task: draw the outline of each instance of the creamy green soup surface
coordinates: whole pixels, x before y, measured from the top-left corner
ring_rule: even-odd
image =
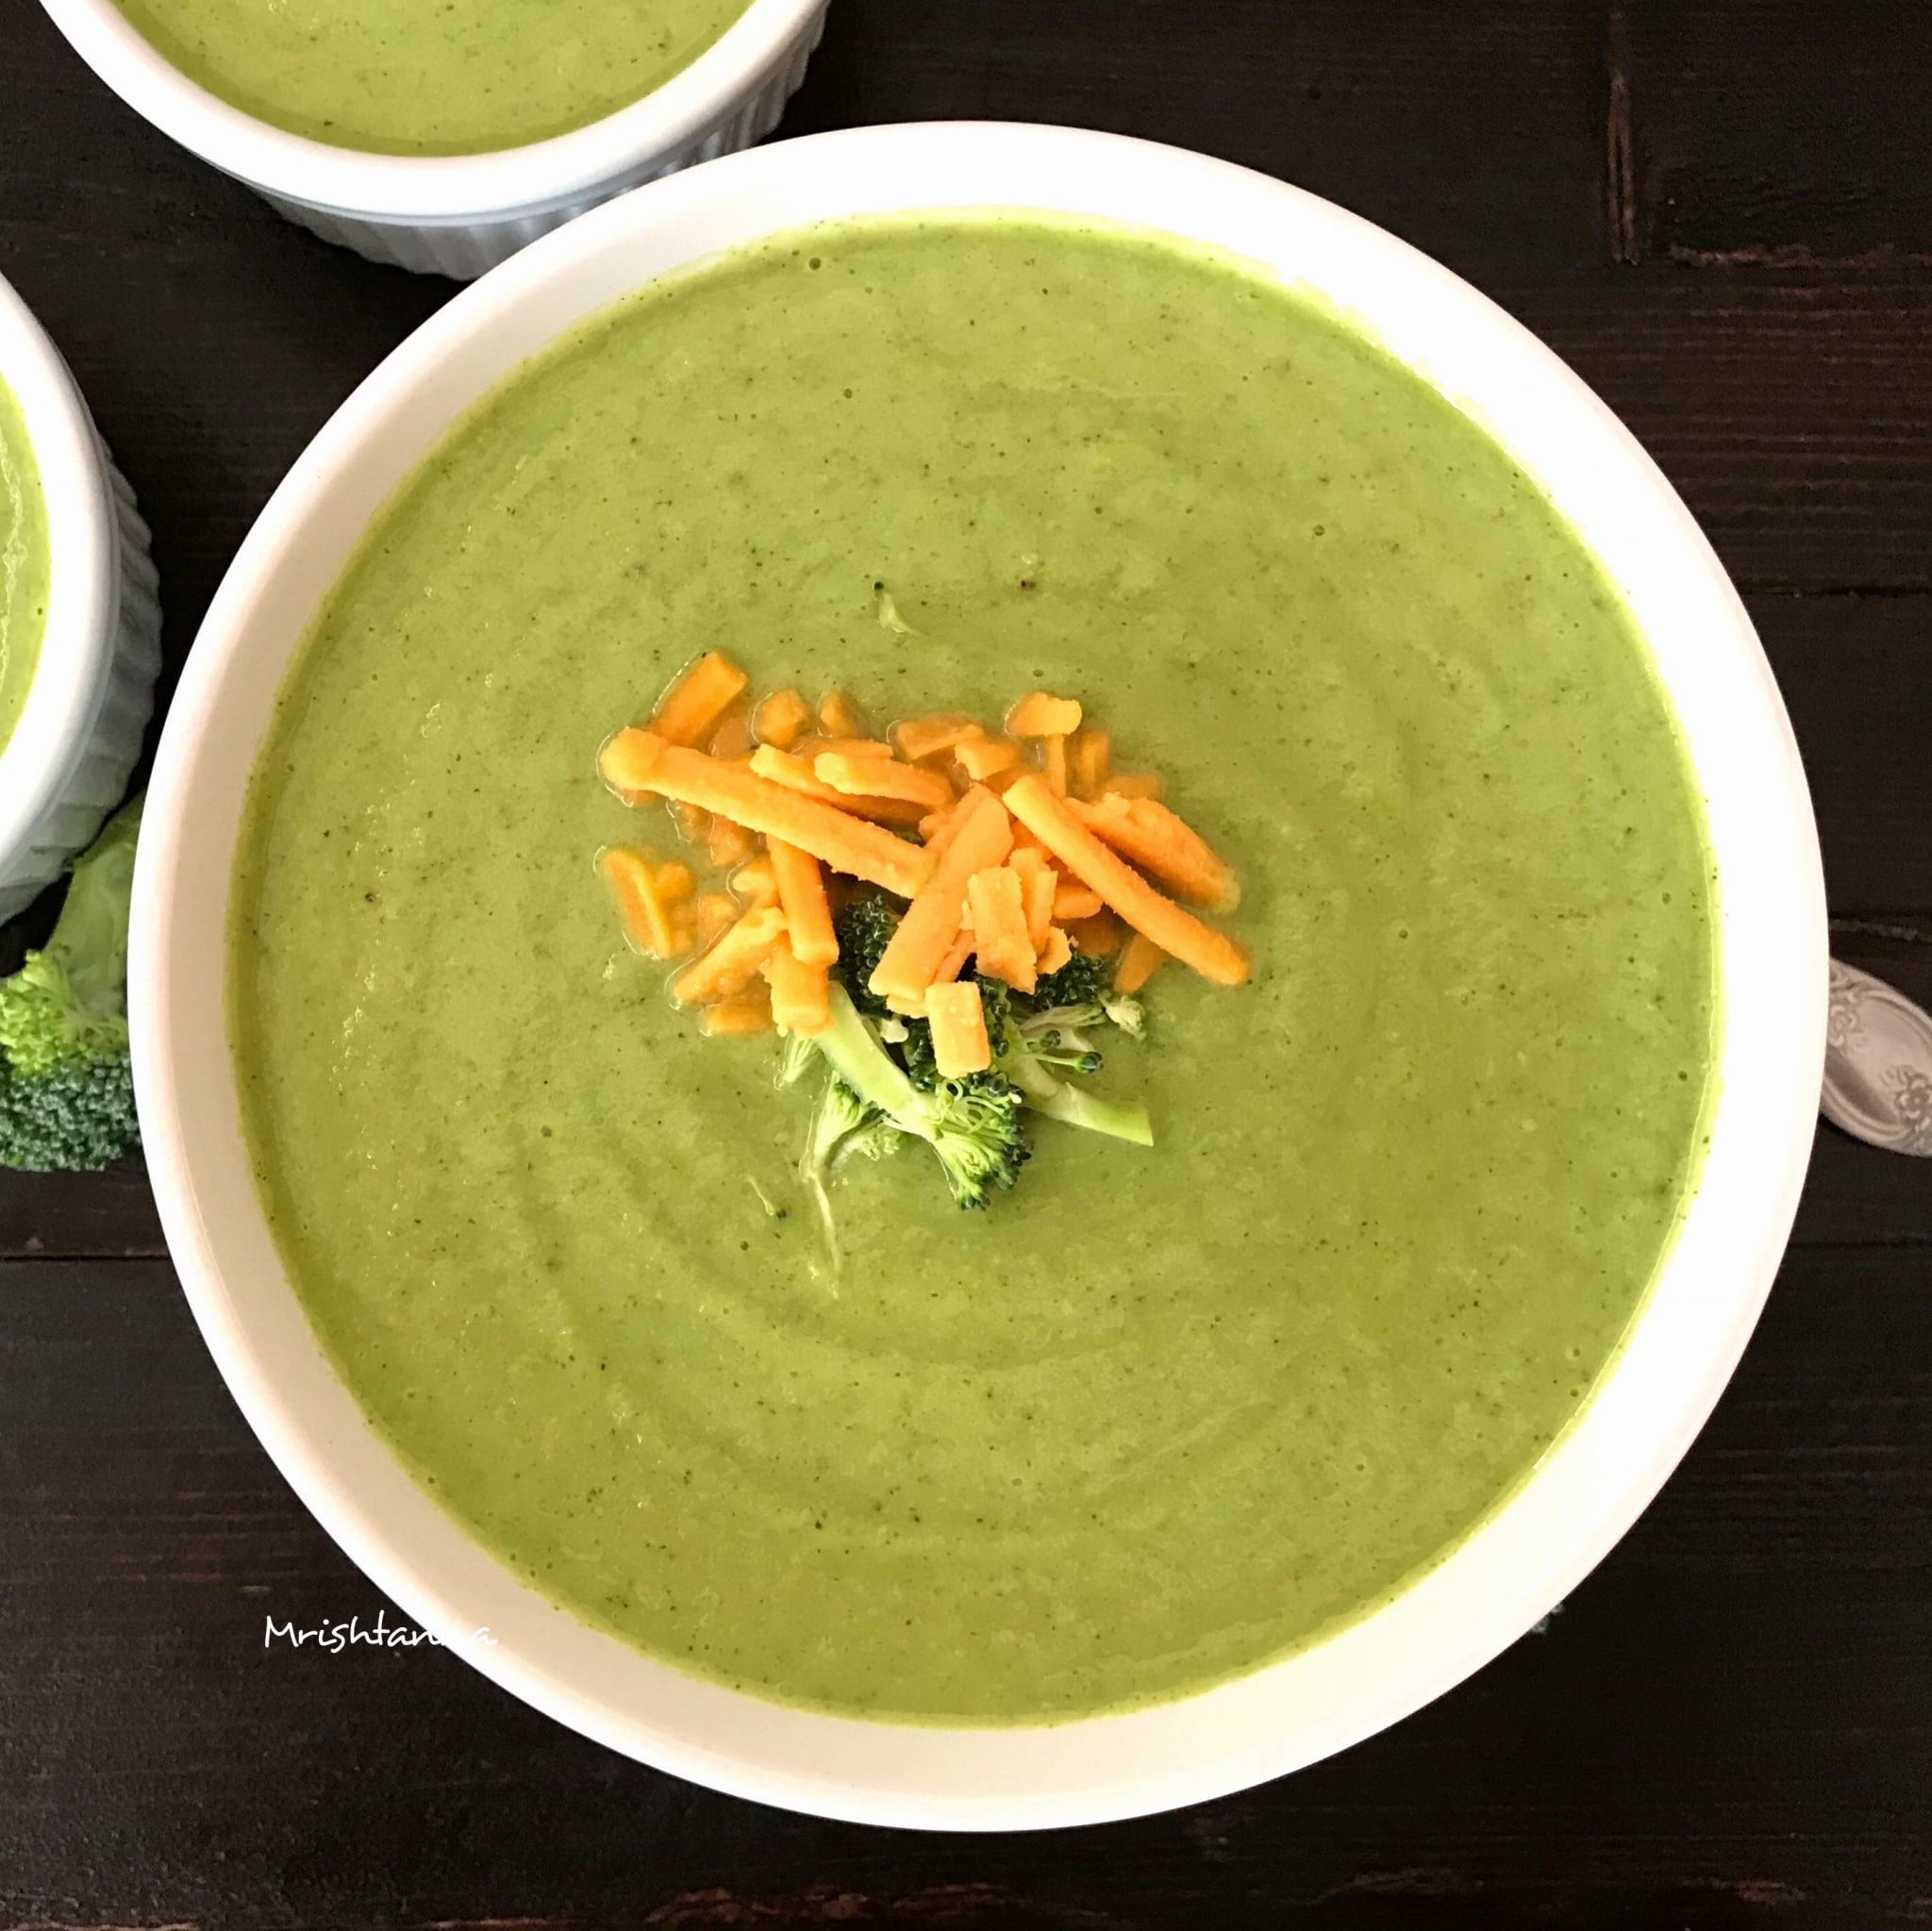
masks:
[[[40,657],[50,589],[51,553],[45,506],[37,464],[18,402],[4,381],[0,379],[0,747],[4,747],[18,724]]]
[[[713,44],[745,9],[749,0],[114,0],[123,14],[175,68],[232,106],[292,133],[339,146],[404,156],[491,152],[543,140],[598,120],[660,86]]]
[[[323,1344],[393,1449],[458,1520],[550,1597],[655,1656],[780,1701],[879,1717],[975,1723],[1059,1719],[1173,1696],[1280,1656],[1362,1614],[1449,1552],[1531,1471],[1603,1374],[1653,1277],[1698,1162],[1713,1054],[1713,903],[1699,797],[1643,644],[1582,543],[1484,433],[1348,325],[1258,275],[1141,237],[991,217],[819,228],[729,257],[603,312],[486,398],[385,508],[313,624],[257,769],[236,874],[232,1021],[247,1124],[274,1231]],[[990,714],[1028,687],[1072,693],[1241,871],[1253,982],[1229,993],[1171,968],[1152,982],[1148,1042],[1113,1044],[1106,1074],[1153,1108],[1152,1151],[1041,1122],[1022,1184],[982,1214],[957,1210],[923,1147],[849,1168],[836,1192],[846,1266],[834,1280],[795,1166],[812,1095],[775,1088],[773,1040],[707,1040],[668,1001],[665,968],[628,951],[592,858],[604,844],[674,835],[603,790],[597,747],[706,647],[744,663],[758,688],[846,686],[881,720],[943,707]],[[920,635],[874,620],[880,580]]]

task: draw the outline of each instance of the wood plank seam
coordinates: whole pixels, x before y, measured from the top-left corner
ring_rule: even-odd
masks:
[[[1611,259],[1621,265],[1636,265],[1640,258],[1632,106],[1629,73],[1627,20],[1622,6],[1610,6],[1607,16],[1606,58],[1608,85],[1606,133],[1606,204]]]

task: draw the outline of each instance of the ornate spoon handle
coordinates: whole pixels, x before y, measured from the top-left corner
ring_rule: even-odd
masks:
[[[1827,1046],[1821,1107],[1826,1118],[1852,1135],[1874,1145],[1903,1154],[1932,1157],[1932,1018],[1886,982],[1834,959],[1831,963]]]

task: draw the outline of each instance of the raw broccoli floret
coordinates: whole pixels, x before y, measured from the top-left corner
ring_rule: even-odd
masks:
[[[128,1057],[125,1048],[118,1054],[104,1054],[24,1077],[0,1073],[0,1166],[31,1171],[92,1171],[106,1167],[138,1142],[139,1132]]]
[[[20,971],[0,982],[0,1165],[32,1170],[93,1170],[107,1165],[137,1142],[139,1137],[128,1053],[125,993],[129,899],[142,802],[137,796],[113,816],[91,848],[75,862],[58,920],[45,948],[29,953]]]

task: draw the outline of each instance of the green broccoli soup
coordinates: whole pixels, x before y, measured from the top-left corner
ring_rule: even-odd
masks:
[[[236,868],[231,1020],[246,1126],[273,1230],[321,1341],[395,1454],[470,1533],[575,1615],[691,1672],[791,1704],[882,1718],[981,1723],[1051,1721],[1170,1698],[1281,1656],[1360,1616],[1450,1553],[1527,1475],[1591,1393],[1646,1294],[1698,1168],[1714,1057],[1714,900],[1699,793],[1641,636],[1580,540],[1485,433],[1358,332],[1250,269],[1136,234],[993,216],[827,225],[730,255],[609,308],[518,371],[465,418],[381,512],[312,624],[258,758]],[[620,848],[695,913],[724,877],[662,802],[607,788],[598,760],[628,743],[669,769],[717,769],[661,744],[708,654],[814,711],[821,741],[958,712],[1054,743],[1073,703],[1240,881],[1203,913],[1223,951],[1169,959],[1070,1077],[1116,1120],[1144,1113],[1152,1140],[1029,1112],[1024,1170],[964,1212],[930,1148],[902,1135],[828,1168],[829,1232],[801,1159],[830,1086],[778,1036],[673,999],[669,966],[626,942],[604,860]],[[866,849],[908,897],[930,868],[919,780]],[[1008,790],[1014,822],[1050,822],[1053,786],[1035,774]]]
[[[45,509],[38,468],[20,408],[4,381],[0,379],[0,747],[4,747],[18,724],[39,659],[49,597],[51,555]]]
[[[486,152],[524,145],[582,126],[635,101],[675,75],[713,44],[745,9],[746,0],[114,0],[119,9],[152,45],[187,76],[238,108],[292,133],[341,147],[408,156]]]

